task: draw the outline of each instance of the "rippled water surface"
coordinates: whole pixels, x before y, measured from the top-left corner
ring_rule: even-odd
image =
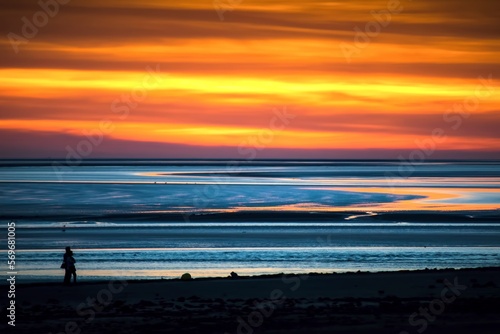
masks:
[[[70,245],[75,251],[78,271],[83,279],[116,277],[141,278],[175,277],[187,271],[196,276],[226,276],[232,271],[244,274],[291,272],[421,269],[426,268],[498,266],[500,262],[500,164],[492,162],[439,162],[404,165],[397,162],[353,161],[262,161],[255,162],[219,161],[115,161],[92,161],[72,166],[46,161],[3,161],[0,165],[0,208],[3,222],[16,220],[19,276],[25,280],[59,280],[62,272],[58,269],[65,246]],[[1,239],[5,253],[6,236]]]

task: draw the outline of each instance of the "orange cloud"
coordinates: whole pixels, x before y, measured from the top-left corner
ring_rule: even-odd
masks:
[[[387,9],[387,1],[256,1],[244,1],[234,8],[225,12],[222,22],[211,1],[195,1],[175,3],[153,0],[145,2],[120,1],[75,0],[59,8],[59,12],[15,53],[8,38],[0,42],[3,61],[0,65],[0,131],[58,133],[78,135],[96,128],[102,119],[111,119],[116,129],[105,135],[116,140],[181,144],[204,147],[234,147],[236,156],[238,146],[269,128],[273,107],[286,107],[298,116],[283,129],[275,133],[265,147],[292,150],[352,149],[411,150],[437,128],[445,132],[447,139],[438,145],[438,150],[494,151],[499,147],[500,137],[494,124],[500,124],[500,98],[498,93],[500,37],[495,28],[497,3],[488,1],[473,4],[468,1],[400,1],[401,11],[387,16],[378,33],[369,35],[369,43],[359,43],[356,31],[365,32],[367,22],[378,20],[374,14]],[[3,36],[12,33],[22,36],[23,16],[29,20],[40,8],[36,2],[21,0],[4,5],[5,18],[0,25]],[[157,84],[143,87],[148,67],[159,69]],[[340,46],[344,43],[358,48],[348,63]],[[51,150],[65,150],[62,146]]]

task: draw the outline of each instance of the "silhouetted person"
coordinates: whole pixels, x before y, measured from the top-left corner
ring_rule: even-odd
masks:
[[[65,266],[65,270],[64,283],[65,285],[69,285],[71,281],[71,276],[73,276],[73,282],[76,283],[76,278],[77,278],[75,265],[76,261],[73,256],[73,252],[71,251],[70,246],[66,247],[66,251],[63,257],[63,262]]]

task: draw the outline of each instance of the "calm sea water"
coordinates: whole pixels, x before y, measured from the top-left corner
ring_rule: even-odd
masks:
[[[17,268],[20,281],[58,281],[63,274],[59,268],[65,245],[74,248],[78,272],[82,280],[121,278],[172,278],[189,271],[194,277],[227,276],[232,270],[244,275],[287,272],[334,272],[365,270],[373,271],[428,268],[500,266],[500,162],[437,162],[409,165],[388,161],[119,161],[89,161],[72,167],[46,161],[0,161],[0,207],[3,226],[12,220],[16,221]],[[1,236],[2,252],[5,259],[7,228]]]

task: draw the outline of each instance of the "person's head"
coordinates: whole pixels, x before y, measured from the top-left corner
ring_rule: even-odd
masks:
[[[68,246],[65,248],[66,252],[67,253],[71,252],[70,246]]]

